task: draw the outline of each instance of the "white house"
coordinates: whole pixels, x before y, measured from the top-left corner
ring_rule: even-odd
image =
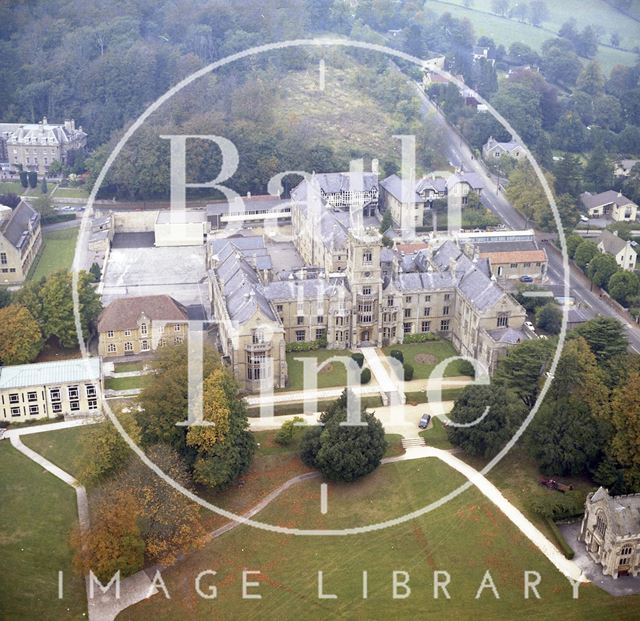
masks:
[[[635,248],[635,242],[622,240],[618,235],[607,230],[603,230],[598,241],[598,248],[601,253],[605,253],[613,256],[620,267],[628,271],[634,271],[636,267],[637,256],[637,252]]]
[[[482,154],[485,161],[489,161],[492,159],[498,159],[504,156],[511,157],[517,160],[522,160],[525,156],[525,152],[521,145],[515,141],[501,142],[497,141],[493,137],[489,137],[482,149]]]
[[[638,206],[632,201],[620,193],[613,190],[609,190],[595,195],[585,191],[580,197],[583,205],[590,217],[606,218],[610,218],[615,221],[636,221]]]

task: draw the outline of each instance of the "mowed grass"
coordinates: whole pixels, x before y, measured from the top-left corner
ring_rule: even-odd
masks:
[[[52,195],[56,198],[88,198],[89,194],[87,190],[83,188],[75,187],[62,187],[58,186],[55,191],[56,192]]]
[[[105,379],[105,388],[112,390],[124,390],[139,389],[143,388],[147,378],[144,376],[133,376],[129,377],[110,377]]]
[[[351,536],[306,537],[272,533],[239,526],[162,574],[172,599],[157,595],[120,613],[119,621],[167,621],[177,619],[252,619],[285,621],[291,619],[463,619],[486,620],[523,618],[577,620],[636,619],[640,596],[614,598],[592,585],[581,586],[579,600],[573,600],[570,584],[496,507],[472,488],[429,514],[392,527]],[[292,487],[256,517],[268,523],[304,528],[346,528],[400,516],[436,500],[462,482],[462,477],[434,458],[387,464],[355,484],[329,484],[328,513],[321,515],[319,480],[310,480]],[[539,589],[542,600],[523,598],[523,571],[539,571],[542,579]],[[411,594],[405,599],[392,598],[392,571],[408,571]],[[250,578],[261,583],[253,591],[262,594],[262,600],[242,600],[242,570],[260,571]],[[449,599],[433,597],[433,571],[442,570],[450,572]],[[194,588],[194,578],[203,570],[214,570],[218,574],[203,580],[202,587],[217,586],[217,599],[200,598]],[[488,589],[475,599],[485,571],[489,569],[501,597],[498,601]],[[331,600],[318,598],[318,570],[323,572],[324,592],[338,596]],[[368,571],[368,599],[362,598],[362,571]]]
[[[319,366],[330,358],[346,356],[350,359],[351,351],[347,350],[332,350],[320,349],[315,351],[303,352],[290,352],[286,354],[288,369],[288,383],[285,391],[302,390],[304,387],[304,363],[296,358],[305,358],[316,359]],[[323,388],[345,386],[347,376],[345,368],[343,364],[336,362],[330,362],[317,374],[317,388]]]
[[[426,429],[420,432],[419,434],[425,441],[426,445],[436,448],[447,450],[454,448],[452,444],[449,442],[446,429],[439,418],[432,417],[430,426]]]
[[[72,553],[69,547],[69,535],[77,520],[76,496],[74,490],[14,449],[7,440],[0,443],[0,524],[0,557],[2,564],[0,575],[0,618],[7,621],[74,620],[86,618],[86,601],[83,579],[72,570]],[[64,599],[58,600],[58,571],[64,571]]]
[[[82,456],[85,449],[85,439],[95,425],[82,426],[21,436],[23,443],[41,455],[76,478],[79,474]],[[102,425],[111,423],[98,423]]]
[[[114,364],[114,370],[116,373],[131,372],[138,371],[142,371],[144,367],[144,362],[119,362]]]
[[[537,28],[527,23],[494,15],[491,11],[492,0],[474,0],[472,8],[464,8],[464,0],[434,0],[428,4],[428,8],[439,14],[448,12],[457,18],[467,18],[472,23],[476,36],[489,36],[498,44],[503,44],[507,49],[513,42],[523,42],[540,52],[543,41],[556,36],[563,23],[572,18],[576,20],[579,30],[588,25],[596,26],[605,32],[600,39],[604,43],[608,43],[611,34],[616,31],[621,37],[621,47],[631,49],[636,46],[640,35],[640,24],[631,18],[620,13],[607,4],[604,0],[565,0],[561,2],[547,2],[551,19],[544,22],[541,28]],[[596,58],[608,73],[615,64],[635,65],[636,55],[632,52],[600,45]]]
[[[69,270],[73,262],[78,231],[77,227],[44,232],[43,246],[36,266],[30,274],[29,279],[36,280],[60,270]]]
[[[400,350],[403,354],[405,363],[411,364],[414,368],[414,374],[413,379],[427,379],[437,364],[448,358],[453,357],[458,355],[453,346],[449,341],[444,340],[430,341],[422,343],[414,343],[388,346],[383,348],[384,354],[390,358],[390,352],[394,350]],[[460,365],[462,361],[456,360],[450,363],[444,373],[444,377],[452,377],[460,375]]]
[[[11,193],[18,195],[18,196],[23,195],[28,193],[29,188],[26,189],[22,187],[21,183],[18,181],[4,181],[0,183],[0,194],[4,194]]]

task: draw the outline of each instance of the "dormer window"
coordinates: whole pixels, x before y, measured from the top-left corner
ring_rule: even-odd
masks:
[[[140,326],[140,332],[142,335],[146,335],[148,334],[148,330],[147,325],[146,323],[142,323]]]

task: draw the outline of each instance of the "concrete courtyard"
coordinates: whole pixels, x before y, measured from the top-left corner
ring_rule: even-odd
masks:
[[[204,246],[186,246],[182,247],[116,247],[112,249],[108,259],[101,290],[103,304],[107,304],[114,299],[126,296],[134,296],[168,294],[186,306],[202,305],[208,311],[209,307],[205,252]]]

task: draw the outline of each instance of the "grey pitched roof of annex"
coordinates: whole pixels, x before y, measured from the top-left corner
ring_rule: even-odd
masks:
[[[2,233],[9,243],[17,249],[20,249],[29,235],[29,226],[35,227],[40,218],[39,214],[25,201],[21,201],[4,224],[2,228]]]
[[[589,192],[585,192],[580,195],[581,200],[586,209],[590,209],[613,203],[618,205],[635,204],[633,201],[622,194],[613,190],[609,190],[596,194],[592,194]]]
[[[250,319],[258,309],[269,319],[277,320],[266,297],[260,280],[253,266],[249,261],[254,262],[260,270],[260,265],[267,264],[271,267],[271,261],[268,255],[262,254],[266,250],[263,239],[258,236],[227,238],[213,241],[212,246],[218,256],[220,262],[214,271],[222,290],[225,300],[225,304],[230,319],[242,323]]]
[[[603,230],[600,235],[598,240],[603,246],[605,251],[609,254],[616,255],[627,246],[627,242],[613,233],[607,230]],[[630,244],[630,249],[637,254],[637,250],[632,246]]]
[[[397,174],[393,174],[379,182],[381,187],[399,201],[405,201],[402,186],[402,180]],[[424,199],[414,190],[407,199],[406,202],[412,201],[420,203],[424,202]]]

